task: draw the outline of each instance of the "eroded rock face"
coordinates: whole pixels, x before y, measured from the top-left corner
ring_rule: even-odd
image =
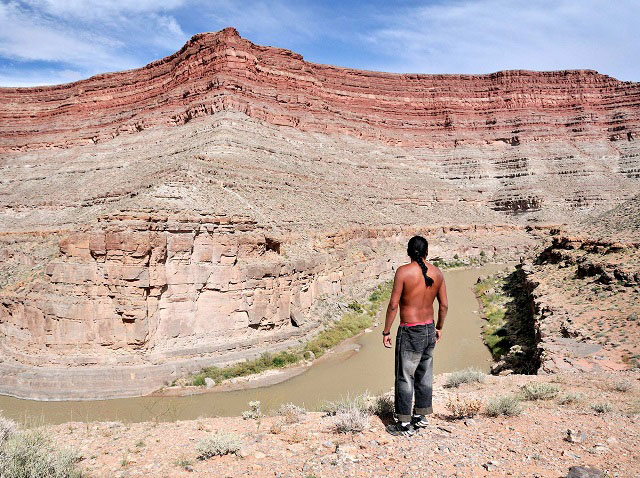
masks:
[[[145,394],[181,375],[207,365],[224,363],[293,345],[319,327],[322,316],[313,306],[321,299],[368,287],[392,275],[394,267],[403,262],[407,234],[413,230],[383,229],[351,230],[314,240],[309,255],[290,259],[281,255],[291,244],[267,237],[253,221],[240,217],[172,216],[160,213],[126,213],[105,218],[100,229],[67,235],[59,241],[59,255],[48,263],[40,277],[0,300],[0,331],[3,337],[2,392],[35,398],[99,398]],[[472,243],[474,248],[501,253],[522,251],[530,240],[518,226],[490,228],[432,228],[430,235],[458,244]],[[481,237],[493,228],[511,236],[516,243],[497,247]],[[432,249],[436,255],[444,249],[436,241]]]

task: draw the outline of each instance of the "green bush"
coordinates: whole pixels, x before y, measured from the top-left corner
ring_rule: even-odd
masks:
[[[217,431],[202,439],[197,446],[198,457],[201,461],[216,456],[220,456],[232,453],[236,453],[241,447],[243,443],[241,436],[233,432]]]
[[[491,417],[496,417],[501,415],[508,416],[514,416],[519,415],[522,411],[519,398],[511,395],[495,397],[488,402],[486,406],[486,414]]]
[[[301,421],[302,416],[306,414],[306,409],[298,406],[292,403],[287,403],[281,405],[277,411],[277,415],[283,416],[286,423],[292,424],[293,423],[297,423]]]
[[[26,430],[15,433],[0,446],[0,477],[5,478],[83,478],[83,473],[77,469],[76,464],[81,458],[77,455],[68,451],[61,451],[55,448],[51,439],[41,431],[35,430]]]
[[[356,301],[349,303],[347,307],[351,310],[357,313],[362,313],[364,310],[362,306]]]
[[[606,413],[611,411],[612,407],[610,403],[606,402],[599,402],[591,405],[591,408],[596,412],[600,414]]]
[[[249,405],[249,410],[242,412],[242,418],[246,420],[247,419],[257,419],[262,417],[261,406],[261,401],[250,401],[248,405]]]
[[[369,427],[369,413],[357,406],[352,406],[343,410],[342,410],[335,415],[335,424],[334,422],[335,430],[339,433],[360,433]]]
[[[365,413],[369,413],[370,408],[369,404],[370,400],[370,395],[366,392],[362,394],[353,396],[348,395],[335,401],[327,401],[320,405],[320,410],[328,415],[337,415],[338,413],[350,411],[355,408]]]
[[[580,393],[579,393],[568,392],[563,394],[558,397],[558,403],[562,405],[573,404],[582,401],[583,397],[584,396]]]
[[[521,387],[521,392],[525,400],[535,401],[536,400],[549,400],[557,396],[559,392],[559,388],[556,384],[541,382],[531,382]]]
[[[461,370],[453,372],[447,375],[446,381],[444,385],[445,388],[456,388],[465,383],[474,383],[483,382],[486,375],[481,371],[477,369],[473,368],[468,368]]]
[[[375,397],[374,401],[370,408],[370,412],[379,417],[384,419],[393,416],[395,410],[394,397],[390,395],[386,394]]]

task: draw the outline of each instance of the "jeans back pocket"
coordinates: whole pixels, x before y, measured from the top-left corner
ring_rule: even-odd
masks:
[[[402,326],[403,351],[409,352],[422,353],[427,345],[427,330],[425,326]]]

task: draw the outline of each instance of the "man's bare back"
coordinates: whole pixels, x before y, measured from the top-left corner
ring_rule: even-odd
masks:
[[[415,260],[408,264],[399,267],[396,272],[390,301],[388,306],[384,332],[389,332],[396,315],[398,305],[400,309],[400,322],[404,324],[427,323],[434,321],[434,310],[433,306],[434,300],[438,298],[439,306],[438,323],[436,327],[437,340],[440,339],[448,306],[445,281],[442,272],[434,265],[425,261],[427,269],[427,274],[433,281],[433,285],[427,286],[421,268]],[[391,348],[391,336],[384,335],[384,346]]]

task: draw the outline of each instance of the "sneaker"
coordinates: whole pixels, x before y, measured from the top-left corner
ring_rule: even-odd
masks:
[[[411,425],[415,428],[424,428],[428,426],[429,424],[425,416],[423,415],[413,415],[411,419]]]
[[[396,422],[387,426],[386,429],[387,432],[394,436],[410,436],[415,435],[416,431],[413,426],[409,422],[409,424],[403,426],[400,422]]]

